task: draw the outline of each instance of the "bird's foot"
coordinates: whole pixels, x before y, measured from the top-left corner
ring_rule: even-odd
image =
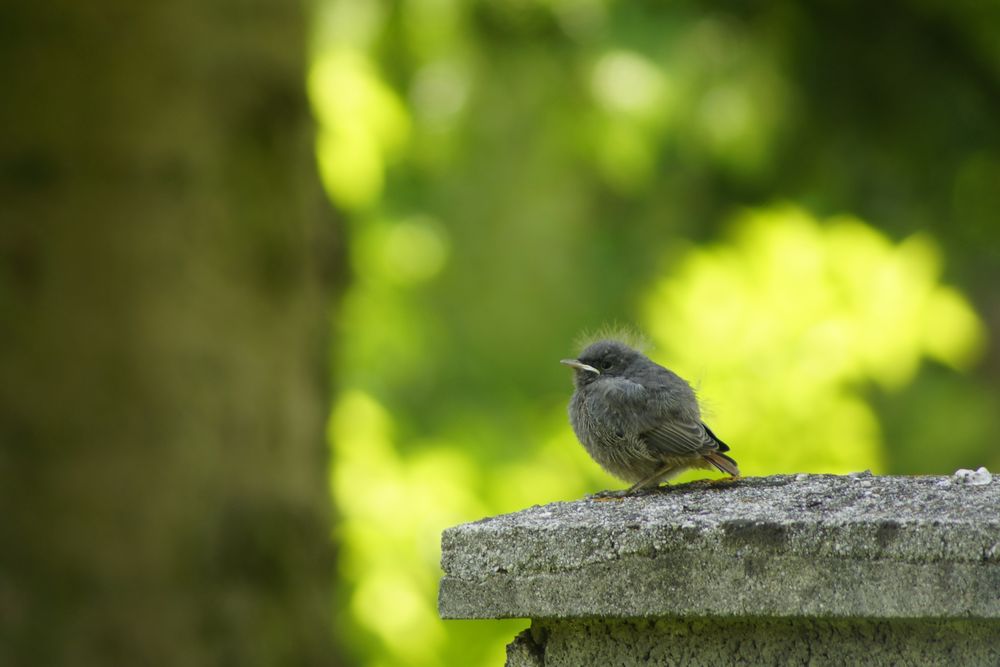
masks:
[[[724,477],[708,480],[708,484],[730,483],[742,480],[742,476],[732,476]]]
[[[586,499],[601,502],[617,500],[622,500],[629,497],[640,497],[665,491],[671,488],[667,483],[660,485],[635,485],[623,490],[607,490],[586,496]]]
[[[628,494],[628,492],[623,490],[604,490],[590,495],[586,497],[587,500],[591,500],[601,502],[620,500],[624,499]]]

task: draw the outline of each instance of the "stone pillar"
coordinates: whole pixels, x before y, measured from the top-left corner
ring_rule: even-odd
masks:
[[[793,475],[680,485],[636,497],[555,503],[451,528],[443,534],[439,613],[447,619],[531,618],[531,625],[508,646],[508,667],[677,664],[1000,665],[1000,480],[981,486],[946,477],[879,477],[869,475]]]

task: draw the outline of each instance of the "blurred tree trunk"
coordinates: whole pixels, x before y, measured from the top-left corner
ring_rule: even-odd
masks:
[[[304,90],[306,41],[303,5],[287,1],[58,0],[44,3],[5,3],[0,10],[0,347],[0,659],[2,665],[333,665],[330,616],[332,567],[324,438],[329,317],[337,243],[314,172],[311,125]]]

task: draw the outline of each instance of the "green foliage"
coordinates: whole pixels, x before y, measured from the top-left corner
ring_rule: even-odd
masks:
[[[694,381],[707,407],[707,418],[749,474],[801,471],[949,472],[959,466],[1000,465],[988,436],[998,425],[996,377],[995,344],[977,313],[1000,309],[1000,231],[995,226],[1000,139],[995,12],[944,2],[807,6],[776,2],[756,9],[698,4],[559,0],[512,2],[326,0],[319,4],[310,90],[320,127],[316,153],[328,191],[350,224],[353,284],[342,305],[335,358],[340,387],[329,434],[334,451],[331,486],[340,517],[334,531],[342,547],[338,631],[369,665],[500,665],[503,645],[523,623],[441,623],[435,612],[439,531],[461,521],[621,485],[588,460],[568,429],[565,413],[570,377],[556,361],[572,353],[581,332],[629,321],[650,338],[653,357]]]

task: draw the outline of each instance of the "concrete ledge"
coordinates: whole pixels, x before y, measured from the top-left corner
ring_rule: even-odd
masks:
[[[948,477],[878,477],[864,474],[848,476],[806,475],[748,478],[732,482],[686,484],[638,497],[556,503],[447,529],[443,536],[439,611],[444,618],[614,619],[718,617],[739,618],[886,619],[1000,619],[1000,481],[976,487]]]
[[[555,667],[659,665],[826,665],[940,666],[1000,666],[1000,624],[990,620],[912,620],[887,621],[794,619],[650,619],[625,620],[536,620],[507,647],[507,667]]]

